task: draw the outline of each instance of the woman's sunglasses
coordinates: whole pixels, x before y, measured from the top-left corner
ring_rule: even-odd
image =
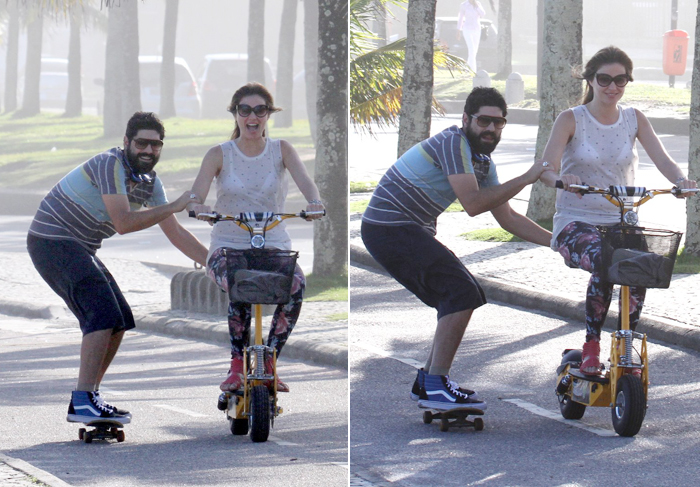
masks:
[[[252,112],[258,117],[265,117],[268,113],[270,108],[266,105],[258,105],[254,107],[244,104],[239,104],[237,108],[237,112],[240,116],[245,117],[249,116]]]
[[[598,84],[602,87],[608,87],[613,81],[617,87],[624,87],[631,80],[627,74],[623,74],[613,77],[607,74],[601,73],[596,73],[595,78]]]
[[[500,117],[495,117],[483,115],[476,117],[470,114],[470,118],[476,118],[477,126],[484,128],[489,127],[490,124],[493,123],[496,129],[501,129],[505,126],[507,122],[506,118]]]

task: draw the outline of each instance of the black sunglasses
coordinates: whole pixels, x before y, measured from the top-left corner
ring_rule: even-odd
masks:
[[[501,129],[505,126],[507,122],[506,118],[502,117],[495,117],[484,115],[480,115],[476,117],[473,115],[469,115],[470,118],[476,118],[477,124],[480,127],[484,128],[489,127],[490,124],[493,123],[496,129]]]
[[[263,117],[267,115],[270,109],[270,107],[266,105],[258,105],[254,107],[244,104],[239,104],[237,108],[237,112],[240,116],[245,117],[249,116],[252,112],[258,117]]]
[[[144,150],[150,145],[153,151],[157,152],[161,150],[164,144],[163,140],[141,139],[133,139],[135,146],[138,150]]]
[[[595,78],[598,84],[602,87],[608,87],[613,81],[617,87],[624,87],[631,80],[627,74],[623,74],[613,77],[607,74],[601,73],[596,73]]]

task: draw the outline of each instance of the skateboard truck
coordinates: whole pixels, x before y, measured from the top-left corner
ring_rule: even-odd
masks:
[[[124,427],[121,423],[109,421],[97,421],[89,423],[84,423],[89,427],[93,427],[92,431],[85,428],[80,428],[78,432],[78,436],[80,440],[86,443],[92,443],[93,440],[102,440],[115,439],[120,443],[125,441],[125,432],[120,428]]]
[[[423,416],[423,422],[428,425],[434,420],[440,420],[440,431],[447,432],[450,427],[473,427],[475,431],[481,431],[484,427],[484,420],[480,417],[476,417],[471,420],[468,419],[469,416],[480,416],[484,414],[484,411],[474,408],[460,408],[448,410],[440,410],[436,412],[424,411]]]

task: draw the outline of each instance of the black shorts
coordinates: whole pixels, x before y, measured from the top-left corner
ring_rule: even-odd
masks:
[[[96,331],[111,329],[116,333],[134,328],[135,324],[132,312],[113,277],[99,259],[76,241],[47,239],[29,234],[27,240],[27,247],[35,268],[46,282],[64,301],[79,321],[83,335]]]
[[[367,250],[377,262],[385,268],[390,275],[427,305],[436,309],[439,318],[457,312],[477,308],[487,303],[484,292],[474,277],[461,262],[458,257],[441,243],[426,229],[418,225],[383,226],[362,222],[361,232],[363,241]]]

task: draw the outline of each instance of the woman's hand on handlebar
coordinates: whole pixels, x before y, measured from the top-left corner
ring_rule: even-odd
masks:
[[[210,206],[201,204],[188,205],[188,211],[190,212],[190,216],[192,216],[202,221],[207,221],[211,224],[213,224],[210,218],[204,216],[200,216],[200,214],[207,213],[212,213],[212,210]]]
[[[325,214],[324,210],[325,210],[323,203],[319,200],[311,200],[307,205],[305,211],[308,212],[324,212],[324,213],[313,214],[306,217],[306,220],[309,221],[321,218]]]
[[[579,198],[583,197],[579,189],[570,187],[572,185],[581,185],[582,182],[579,176],[572,174],[565,174],[560,176],[560,180],[562,184],[564,190],[572,193],[576,193]]]
[[[685,180],[679,181],[674,185],[680,189],[694,189],[698,187],[696,180],[683,179]],[[697,193],[691,192],[676,195],[679,198],[686,198],[692,196]]]

